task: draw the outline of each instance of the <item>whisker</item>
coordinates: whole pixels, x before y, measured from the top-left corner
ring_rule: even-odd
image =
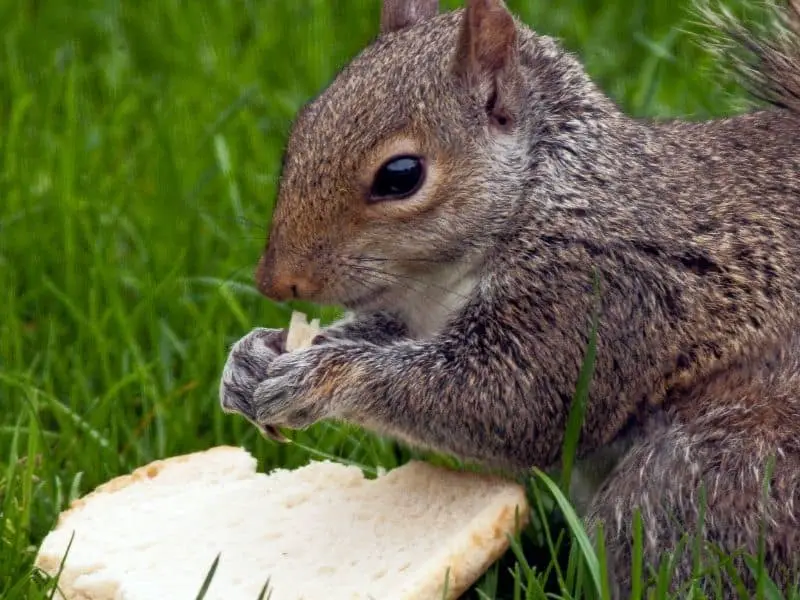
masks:
[[[376,277],[382,277],[384,281],[388,281],[393,283],[402,285],[407,288],[424,295],[423,290],[406,283],[403,280],[409,281],[413,283],[417,283],[425,287],[429,286],[439,289],[448,293],[458,294],[446,287],[430,283],[408,276],[391,273],[363,265],[350,265],[351,268]]]
[[[365,270],[374,273],[379,273],[401,279],[403,279],[418,283],[427,287],[432,287],[454,295],[466,300],[470,297],[467,295],[461,294],[450,288],[416,278],[412,276],[401,274],[389,273],[367,265],[350,265],[354,268]],[[410,288],[416,291],[421,291],[416,288]]]
[[[367,288],[371,288],[370,284],[370,278],[363,275],[363,274],[367,274],[371,276],[371,279],[374,279],[395,285],[402,284],[395,279],[390,274],[378,272],[374,272],[367,269],[357,268],[357,267],[353,270],[349,271],[349,276],[355,281],[359,282]],[[362,273],[360,276],[355,273]]]
[[[348,265],[354,270],[369,274],[373,278],[394,285],[399,285],[408,289],[412,290],[427,300],[440,306],[448,310],[452,308],[437,298],[430,295],[424,291],[413,287],[399,280],[395,274],[388,273],[368,268],[363,266],[353,265]],[[355,274],[350,270],[350,276],[355,280]],[[449,292],[451,291],[446,288],[441,288]],[[461,296],[465,299],[469,298],[465,296]]]
[[[421,258],[404,258],[402,261],[435,264],[439,265],[457,263],[470,264],[472,261],[466,258],[454,258],[450,259],[444,258],[437,259]],[[349,259],[358,261],[381,262],[388,262],[394,260],[393,258],[386,257],[363,255],[354,256],[353,255],[346,257]]]
[[[369,279],[353,272],[348,272],[348,278],[349,282],[353,282],[363,287],[365,291],[370,292],[377,289],[376,286],[372,285]],[[345,293],[343,284],[337,287],[339,292],[337,295],[347,298],[352,295]],[[395,282],[377,278],[381,281],[394,284]]]

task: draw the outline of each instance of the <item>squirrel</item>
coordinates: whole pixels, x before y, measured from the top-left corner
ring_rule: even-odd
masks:
[[[634,510],[642,516],[645,561],[653,563],[685,534],[696,536],[704,489],[702,539],[724,551],[757,554],[763,529],[766,571],[779,586],[793,583],[800,557],[800,0],[780,10],[781,34],[769,39],[734,31],[734,38],[759,60],[745,73],[751,90],[768,103],[722,119],[654,121],[627,116],[591,79],[576,56],[521,22],[501,0],[467,0],[464,8],[440,13],[436,0],[383,0],[379,34],[298,112],[287,143],[271,227],[254,275],[261,294],[278,302],[296,299],[346,308],[346,317],[326,328],[307,350],[285,353],[282,330],[256,328],[232,347],[219,384],[222,410],[242,415],[264,430],[277,426],[300,429],[324,419],[342,420],[417,447],[516,472],[558,465],[566,423],[597,309],[596,359],[578,450],[581,461],[612,454],[612,464],[585,510],[584,520],[593,536],[602,521],[612,582],[618,598],[630,589]],[[692,577],[692,554],[685,550],[676,560],[674,586]],[[739,577],[753,585],[752,575],[738,558]],[[763,484],[767,467],[772,471],[765,497]]]

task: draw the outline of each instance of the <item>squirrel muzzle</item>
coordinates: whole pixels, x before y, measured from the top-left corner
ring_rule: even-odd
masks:
[[[279,259],[276,255],[274,244],[270,244],[259,260],[256,269],[255,278],[258,290],[266,297],[276,301],[283,301],[299,299],[313,299],[319,290],[319,284],[314,281],[307,264],[303,267],[303,262],[290,259]]]

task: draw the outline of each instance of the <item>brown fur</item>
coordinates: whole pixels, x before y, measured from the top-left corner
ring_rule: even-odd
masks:
[[[569,407],[589,335],[594,271],[601,281],[601,316],[596,367],[579,452],[587,461],[610,448],[628,448],[588,508],[587,523],[605,520],[618,594],[629,585],[632,510],[642,508],[651,560],[693,526],[700,486],[709,487],[705,539],[729,552],[756,548],[762,516],[767,515],[767,565],[778,582],[787,583],[796,558],[800,512],[800,436],[798,310],[800,303],[800,36],[796,27],[774,41],[746,38],[759,59],[748,80],[773,101],[773,106],[731,118],[702,122],[645,122],[626,117],[591,81],[574,57],[513,19],[500,0],[472,0],[465,9],[427,18],[397,19],[298,115],[287,150],[272,230],[256,274],[264,295],[341,304],[355,311],[349,319],[329,329],[317,345],[300,353],[229,359],[221,389],[222,404],[263,425],[304,427],[324,417],[347,420],[412,443],[487,464],[518,470],[557,465]],[[404,201],[372,202],[369,197],[370,181],[386,158],[406,152],[422,155],[429,173],[420,191]],[[777,459],[767,503],[761,502],[759,478],[770,455]],[[411,0],[404,15],[426,14],[429,2],[416,13]],[[679,579],[688,577],[691,563],[680,563]]]

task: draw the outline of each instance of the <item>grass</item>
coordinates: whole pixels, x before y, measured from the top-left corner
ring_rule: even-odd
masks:
[[[37,546],[65,505],[103,481],[154,459],[223,444],[243,445],[257,457],[262,468],[296,466],[324,454],[368,466],[394,466],[410,458],[409,450],[354,428],[321,424],[294,437],[298,444],[280,447],[264,440],[242,420],[221,414],[217,404],[217,381],[229,345],[254,326],[283,327],[293,307],[333,319],[336,309],[268,303],[253,291],[251,275],[269,222],[283,145],[293,114],[377,33],[378,0],[209,0],[205,2],[90,0],[70,4],[51,0],[10,0],[0,5],[0,599],[45,598],[49,592],[30,573]],[[631,114],[643,117],[708,117],[742,110],[744,99],[731,81],[717,76],[712,57],[697,46],[687,0],[561,0],[512,0],[508,4],[539,32],[555,35],[581,56],[596,81]],[[561,501],[562,515],[569,506],[545,477],[532,487],[539,524],[475,587],[478,598],[542,598],[546,588],[563,597],[602,597],[603,553],[587,546],[579,525],[550,532],[552,503]],[[565,531],[577,543],[558,549]]]

